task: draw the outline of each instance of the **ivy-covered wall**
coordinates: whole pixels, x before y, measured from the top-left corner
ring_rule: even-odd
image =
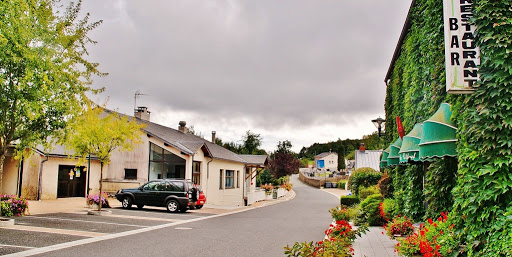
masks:
[[[457,158],[437,160],[430,164],[427,170],[422,169],[422,165],[398,166],[389,171],[395,188],[395,197],[406,215],[416,218],[433,218],[443,211],[450,211],[458,229],[458,239],[465,248],[464,253],[470,256],[512,256],[512,1],[480,0],[473,0],[474,17],[472,21],[476,26],[476,40],[481,52],[481,64],[479,68],[480,81],[476,91],[469,95],[447,95],[445,88],[444,37],[443,21],[443,0],[417,0],[409,13],[410,27],[400,47],[400,53],[393,64],[387,87],[385,107],[386,115],[386,143],[391,144],[398,136],[395,117],[400,116],[407,134],[415,124],[426,120],[435,112],[442,102],[451,103],[454,119],[458,128]],[[424,188],[418,186],[419,177],[425,177]],[[408,181],[408,183],[397,183],[397,181]]]

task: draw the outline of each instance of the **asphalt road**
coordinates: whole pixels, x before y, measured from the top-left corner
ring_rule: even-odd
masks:
[[[317,241],[323,239],[324,231],[332,220],[328,210],[338,204],[338,198],[330,194],[303,184],[294,177],[292,181],[296,195],[295,199],[282,203],[231,214],[200,217],[181,222],[168,223],[112,234],[111,239],[91,240],[80,240],[72,242],[68,248],[43,253],[35,256],[284,256],[283,246],[299,241]]]

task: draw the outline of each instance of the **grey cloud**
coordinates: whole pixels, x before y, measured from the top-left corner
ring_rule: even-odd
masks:
[[[337,124],[355,119],[362,114],[383,113],[385,90],[383,80],[401,30],[410,1],[403,0],[389,1],[376,0],[356,1],[316,1],[296,0],[274,1],[179,1],[115,1],[89,0],[84,2],[84,10],[90,12],[93,19],[104,19],[104,23],[90,36],[100,43],[91,47],[91,59],[100,62],[102,70],[111,73],[108,78],[96,80],[96,84],[107,87],[106,94],[110,95],[110,104],[127,113],[132,112],[134,91],[139,90],[150,95],[139,100],[157,108],[195,112],[206,117],[223,115],[235,119],[248,117],[259,127],[277,129],[285,125],[314,126],[319,123]]]

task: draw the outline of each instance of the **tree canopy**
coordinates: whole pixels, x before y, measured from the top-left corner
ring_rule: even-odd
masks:
[[[107,113],[101,108],[88,108],[86,112],[72,121],[69,126],[69,132],[63,140],[63,144],[65,144],[67,149],[75,156],[79,156],[83,160],[90,154],[95,156],[101,161],[100,180],[100,196],[102,191],[103,165],[110,163],[111,154],[114,150],[127,151],[131,151],[136,144],[142,143],[142,133],[141,129],[145,128],[145,124],[139,123],[134,119],[128,120],[127,116],[121,116],[116,113]]]
[[[57,13],[54,1],[46,0],[10,0],[0,2],[0,85],[0,163],[0,192],[2,192],[3,165],[7,148],[15,144],[17,156],[21,155],[23,149],[33,147],[39,144],[49,145],[48,138],[57,136],[66,125],[66,121],[70,120],[89,100],[86,93],[97,93],[103,90],[90,88],[92,75],[102,76],[107,75],[97,70],[98,64],[85,59],[88,53],[85,45],[97,43],[86,35],[102,22],[89,22],[89,14],[82,19],[78,19],[81,6],[81,2],[71,4],[61,13]]]

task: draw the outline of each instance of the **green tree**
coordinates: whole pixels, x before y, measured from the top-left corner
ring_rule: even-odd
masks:
[[[71,3],[63,13],[55,13],[53,1],[47,0],[10,0],[0,2],[0,143],[0,192],[2,192],[3,167],[7,149],[15,143],[17,158],[21,157],[24,149],[34,147],[39,144],[50,145],[48,138],[57,136],[66,125],[66,120],[71,120],[76,111],[83,108],[83,103],[89,101],[86,93],[99,93],[102,89],[97,90],[90,88],[91,76],[95,75],[100,76],[107,75],[97,70],[98,64],[87,61],[85,57],[88,53],[85,44],[94,43],[86,34],[99,25],[101,21],[89,23],[89,14],[79,21],[78,16],[81,6],[81,2]]]
[[[249,130],[248,130],[242,139],[243,143],[242,144],[242,150],[241,148],[242,153],[247,154],[258,154],[260,153],[259,148],[260,147],[262,143],[262,139],[260,134],[258,134],[254,133]]]
[[[63,141],[67,149],[73,152],[74,155],[80,157],[82,161],[90,154],[96,156],[100,161],[100,197],[102,193],[103,166],[110,163],[110,156],[114,150],[125,151],[131,151],[135,145],[141,143],[142,130],[146,125],[138,122],[134,119],[128,120],[127,116],[119,116],[118,114],[105,112],[103,108],[89,108],[85,113],[70,123],[69,132]],[[101,211],[102,204],[99,204],[99,211]]]
[[[279,141],[277,147],[276,153],[282,153],[289,154],[293,154],[292,149],[291,151],[292,145],[292,143],[288,140],[284,140],[286,141]]]

